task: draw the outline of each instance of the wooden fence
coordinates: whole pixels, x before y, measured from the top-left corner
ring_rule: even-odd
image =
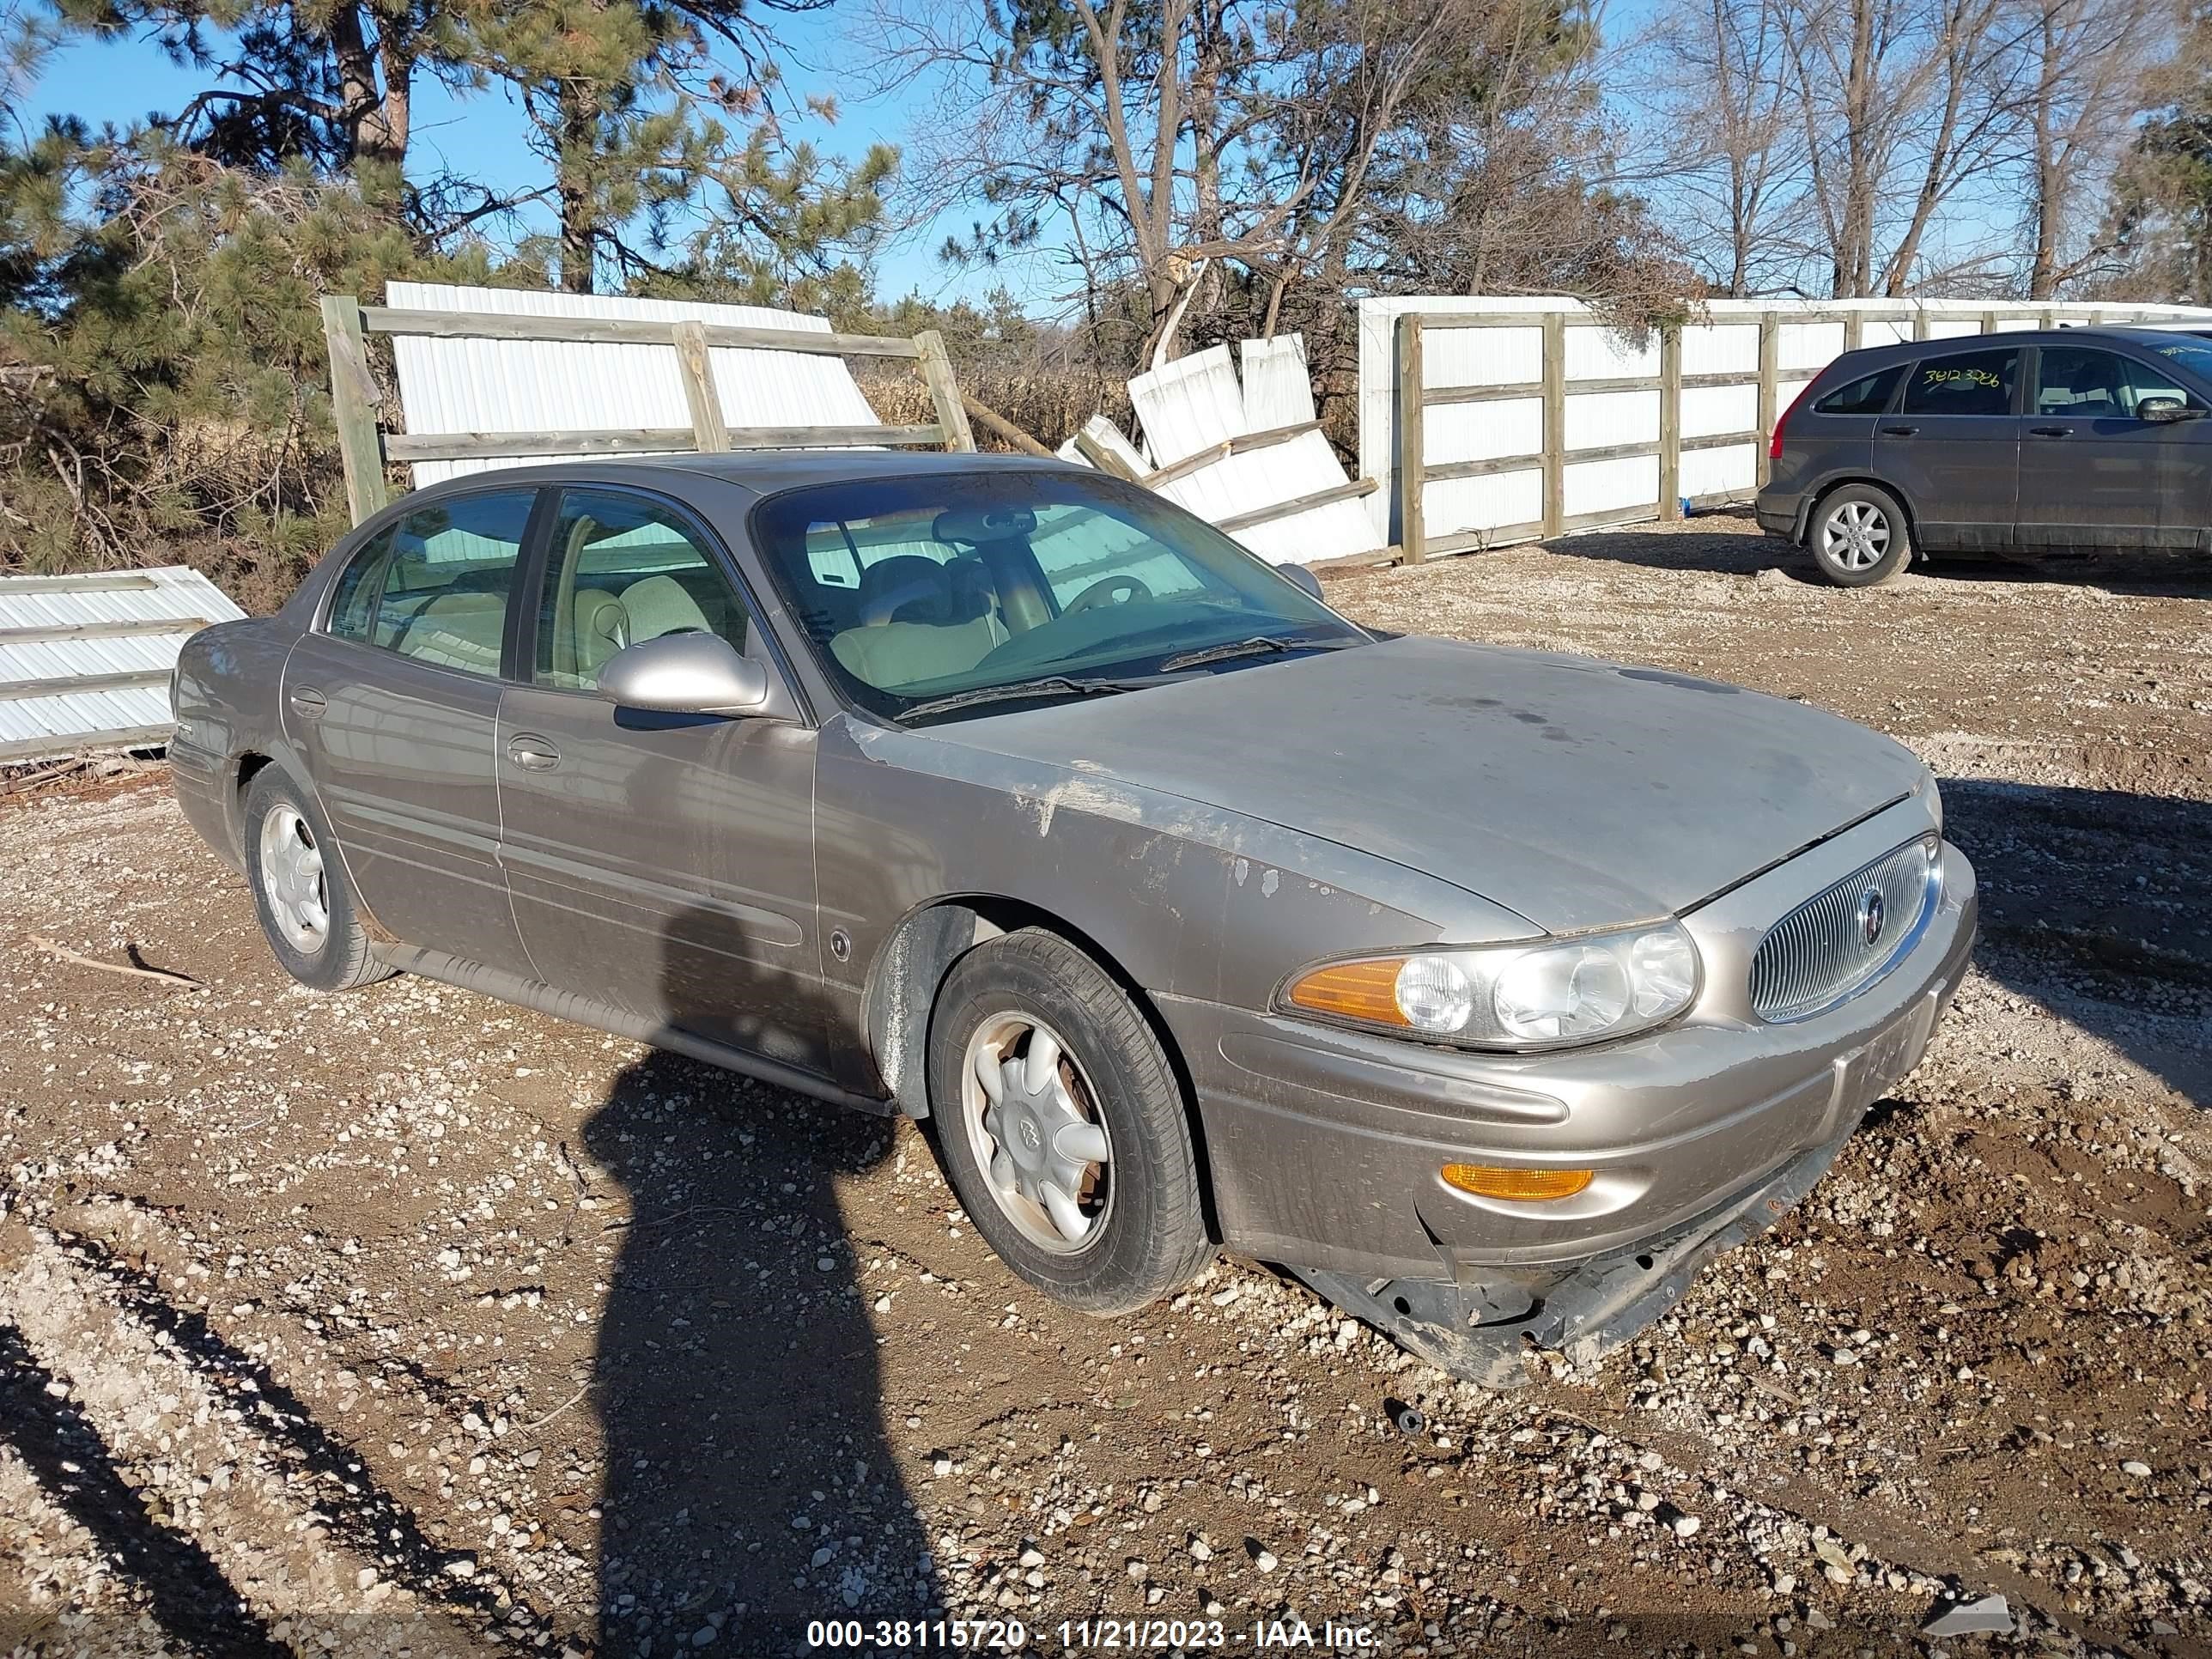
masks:
[[[321,299],[337,425],[352,520],[357,524],[386,505],[386,464],[550,456],[594,456],[864,445],[940,446],[950,451],[974,451],[975,445],[956,375],[939,333],[931,330],[907,337],[709,324],[362,307],[354,296],[333,295]],[[687,427],[421,434],[386,433],[378,416],[383,398],[369,368],[365,336],[378,334],[488,340],[672,346],[691,420]],[[733,427],[726,424],[708,356],[713,347],[906,360],[917,364],[939,417],[927,424]]]
[[[1657,329],[1657,372],[1628,376],[1569,378],[1566,337],[1570,328],[1596,325],[1564,312],[1404,312],[1395,319],[1395,412],[1398,456],[1394,484],[1401,556],[1407,562],[1613,524],[1679,519],[1684,505],[1711,505],[1742,498],[1742,489],[1682,495],[1683,455],[1700,451],[1751,446],[1754,454],[1754,488],[1767,477],[1767,448],[1785,386],[1793,391],[1820,368],[1780,365],[1778,347],[1784,327],[1840,324],[1844,350],[1857,349],[1875,323],[1884,338],[1905,338],[1905,318],[1856,309],[1809,309],[1717,318],[1710,327],[1758,327],[1757,368],[1729,373],[1684,374],[1682,328],[1672,324]],[[1542,331],[1540,379],[1480,385],[1433,385],[1424,366],[1436,335],[1461,330]],[[1522,453],[1431,462],[1431,411],[1443,407],[1515,401],[1534,401],[1541,406],[1535,447]],[[1540,475],[1540,511],[1534,519],[1431,534],[1427,491],[1432,484],[1517,473]],[[1657,434],[1650,440],[1570,447],[1566,434],[1569,398],[1617,392],[1657,393]],[[1976,313],[1912,312],[1909,338],[1926,339],[2120,319],[2082,307],[1996,307]],[[1656,459],[1656,495],[1632,504],[1575,513],[1567,512],[1567,468],[1578,465],[1647,458]],[[1684,393],[1708,389],[1756,387],[1755,421],[1741,429],[1683,435]]]

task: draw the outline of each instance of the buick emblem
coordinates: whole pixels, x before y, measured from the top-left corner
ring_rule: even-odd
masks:
[[[1863,894],[1857,910],[1858,924],[1865,944],[1871,947],[1881,940],[1886,923],[1886,908],[1883,896],[1880,890],[1870,888]]]

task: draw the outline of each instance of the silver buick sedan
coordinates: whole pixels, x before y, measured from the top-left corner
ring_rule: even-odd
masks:
[[[1976,927],[1973,872],[1946,841],[1933,776],[1899,744],[1819,710],[1658,670],[1376,633],[1336,615],[1304,571],[1272,568],[1158,495],[1081,468],[1010,459],[837,451],[567,465],[475,475],[407,496],[345,538],[278,615],[209,628],[185,647],[174,684],[177,794],[199,833],[246,876],[270,950],[301,982],[333,991],[411,971],[588,1024],[862,1111],[923,1119],[964,1210],[1014,1273],[1071,1307],[1111,1316],[1170,1291],[1219,1249],[1277,1265],[1456,1375],[1508,1383],[1530,1344],[1592,1358],[1650,1321],[1716,1252],[1771,1224],[1820,1176],[1869,1105],[1912,1067],[1965,970]]]

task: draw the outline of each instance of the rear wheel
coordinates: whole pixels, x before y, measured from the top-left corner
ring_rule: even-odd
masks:
[[[1912,556],[1909,527],[1902,507],[1890,494],[1873,485],[1854,484],[1840,488],[1824,499],[1815,511],[1808,528],[1808,544],[1822,575],[1836,585],[1854,587],[1872,586],[1888,580],[1905,568]]]
[[[389,976],[395,971],[374,959],[349,883],[323,815],[307,793],[272,764],[254,775],[247,791],[246,849],[249,880],[264,935],[280,964],[297,981],[316,989],[332,991],[354,988]]]
[[[1181,1087],[1156,1035],[1119,984],[1082,951],[1052,933],[1026,928],[984,943],[962,957],[947,977],[932,1018],[929,1062],[932,1120],[945,1169],[972,1223],[1017,1274],[1066,1305],[1099,1316],[1133,1311],[1184,1282],[1212,1253]]]

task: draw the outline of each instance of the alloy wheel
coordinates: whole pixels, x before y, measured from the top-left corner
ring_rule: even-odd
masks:
[[[279,803],[264,816],[260,836],[260,872],[270,912],[280,933],[294,950],[310,956],[319,953],[329,934],[329,905],[323,854],[307,821],[295,807]]]
[[[1011,1012],[984,1020],[968,1043],[963,1070],[963,1123],[974,1158],[999,1208],[1030,1243],[1054,1255],[1073,1255],[1096,1239],[1112,1210],[1111,1144],[1086,1071],[1055,1031],[1030,1015]]]
[[[1890,550],[1892,531],[1885,511],[1870,501],[1853,501],[1843,503],[1826,516],[1822,526],[1822,552],[1836,568],[1860,572],[1877,565]]]

